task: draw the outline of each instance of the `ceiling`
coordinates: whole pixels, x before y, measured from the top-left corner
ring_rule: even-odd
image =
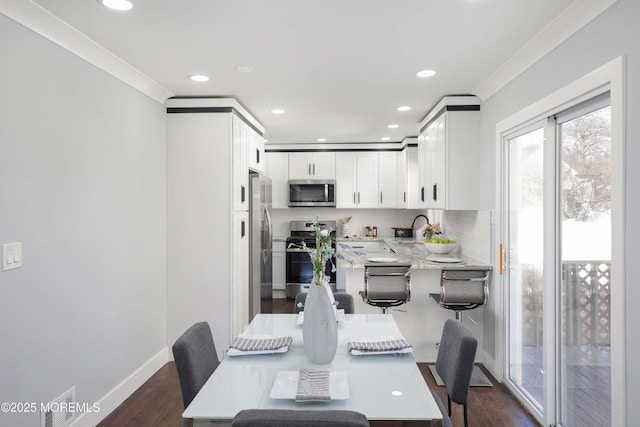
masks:
[[[317,138],[325,138],[327,143],[379,143],[384,136],[394,143],[418,134],[418,123],[444,95],[474,94],[481,85],[533,37],[571,4],[573,0],[252,0],[132,0],[133,9],[125,13],[105,8],[95,0],[32,0],[177,96],[234,97],[264,125],[269,144],[317,143]],[[206,73],[211,79],[204,83],[193,83],[187,76]],[[424,69],[436,70],[436,76],[419,79],[414,73]],[[238,72],[237,66],[251,65],[253,72]],[[399,105],[412,106],[409,112],[397,112]],[[285,114],[276,115],[269,112],[276,108],[284,108]],[[388,129],[389,124],[400,125],[395,129]]]

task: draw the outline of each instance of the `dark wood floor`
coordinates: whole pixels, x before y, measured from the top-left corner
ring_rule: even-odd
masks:
[[[164,366],[101,423],[97,427],[180,427],[183,408],[179,383],[174,362],[169,362]],[[498,383],[486,370],[482,368],[494,385],[493,387],[471,387],[469,399],[469,426],[474,427],[493,426],[516,427],[539,427],[535,421],[519,404],[502,385]],[[436,390],[446,406],[446,390],[437,386],[426,364],[418,363],[419,368],[429,387]],[[453,404],[452,422],[454,427],[463,427],[462,406]],[[277,301],[273,307],[273,312],[292,312],[292,301]],[[373,427],[399,427],[403,423],[385,422],[372,422]]]

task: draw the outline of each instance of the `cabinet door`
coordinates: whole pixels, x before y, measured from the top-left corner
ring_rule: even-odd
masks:
[[[427,146],[431,128],[429,127],[420,134],[418,141],[418,167],[419,171],[418,184],[418,199],[416,203],[417,208],[426,208],[426,197],[427,175],[429,168],[427,152]]]
[[[232,298],[231,317],[232,321],[231,330],[232,338],[242,333],[249,323],[249,302],[250,298],[249,289],[249,235],[248,212],[234,212],[232,215],[233,228],[232,243],[232,276],[231,281],[232,287],[231,294]]]
[[[284,208],[288,207],[288,175],[289,153],[267,153],[266,156],[267,161],[266,174],[272,181],[272,208]]]
[[[312,162],[311,158],[311,154],[307,153],[289,153],[289,179],[308,179],[312,176],[311,173]]]
[[[378,179],[379,187],[378,191],[379,195],[378,206],[381,208],[398,208],[398,152],[379,152],[379,177]]]
[[[248,167],[257,172],[265,172],[264,144],[263,138],[254,130],[248,126],[246,126],[247,131],[248,147],[247,157],[248,161]]]
[[[236,211],[248,210],[248,174],[247,151],[247,127],[237,116],[232,116],[232,158],[233,170],[232,174],[233,204],[233,210]]]
[[[313,179],[336,179],[336,170],[335,168],[336,164],[335,153],[314,153],[311,159],[311,175]]]
[[[356,172],[357,166],[357,158],[356,153],[350,152],[341,152],[335,154],[336,173],[336,208],[353,208],[357,206]]]
[[[427,185],[427,207],[434,209],[444,209],[446,205],[446,113],[444,113],[432,124],[433,128],[433,134],[432,143],[428,145],[428,152],[430,163],[430,168],[429,179]]]
[[[409,181],[408,183],[407,162],[407,155],[408,149],[406,148],[398,154],[397,157],[397,167],[398,171],[397,176],[397,208],[407,208],[408,204],[408,189]]]
[[[379,160],[378,153],[357,153],[357,176],[356,180],[357,194],[357,199],[356,203],[359,208],[378,208],[378,176]]]
[[[285,252],[276,252],[272,252],[273,270],[273,290],[286,290],[286,256]]]

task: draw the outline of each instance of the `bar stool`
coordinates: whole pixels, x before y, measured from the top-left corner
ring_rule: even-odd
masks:
[[[486,304],[488,296],[488,292],[489,270],[447,270],[443,269],[441,274],[440,293],[434,293],[429,295],[442,307],[454,311],[456,320],[462,322],[461,312],[465,310],[471,310]],[[471,381],[471,386],[491,386],[491,382],[481,370],[479,367],[474,365]],[[428,365],[437,383],[441,380],[437,373],[434,365]]]
[[[382,308],[382,314],[387,314],[389,307],[399,306],[409,301],[411,296],[410,287],[410,275],[411,263],[365,263],[364,291],[359,292],[364,302],[370,305]]]
[[[441,270],[440,294],[429,294],[441,307],[455,311],[456,320],[461,320],[461,311],[474,309],[486,303],[488,296],[488,278],[489,271],[481,270]]]

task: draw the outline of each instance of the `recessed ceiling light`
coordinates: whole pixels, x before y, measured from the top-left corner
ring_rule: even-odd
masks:
[[[399,125],[397,124],[389,124],[387,127],[390,129],[395,129],[399,127]]]
[[[195,82],[204,82],[209,81],[209,77],[205,75],[192,75],[188,77]]]
[[[126,0],[97,0],[103,5],[111,9],[122,11],[126,11],[132,9],[133,5],[130,1]]]
[[[319,138],[318,137],[317,142],[325,142],[327,141],[326,138]]]
[[[388,137],[382,137],[381,140],[384,141],[388,141],[392,138]]]
[[[276,114],[284,114],[285,112],[285,110],[281,109],[273,109],[272,108],[271,113]]]
[[[236,70],[239,72],[245,73],[249,73],[253,71],[253,67],[249,65],[240,65],[236,67]]]
[[[411,107],[409,106],[400,106],[396,108],[398,109],[396,110],[404,112],[405,111],[410,111],[411,109]]]
[[[419,71],[415,74],[419,77],[423,77],[423,78],[427,77],[431,77],[435,75],[437,73],[433,70],[422,70],[420,71]]]

